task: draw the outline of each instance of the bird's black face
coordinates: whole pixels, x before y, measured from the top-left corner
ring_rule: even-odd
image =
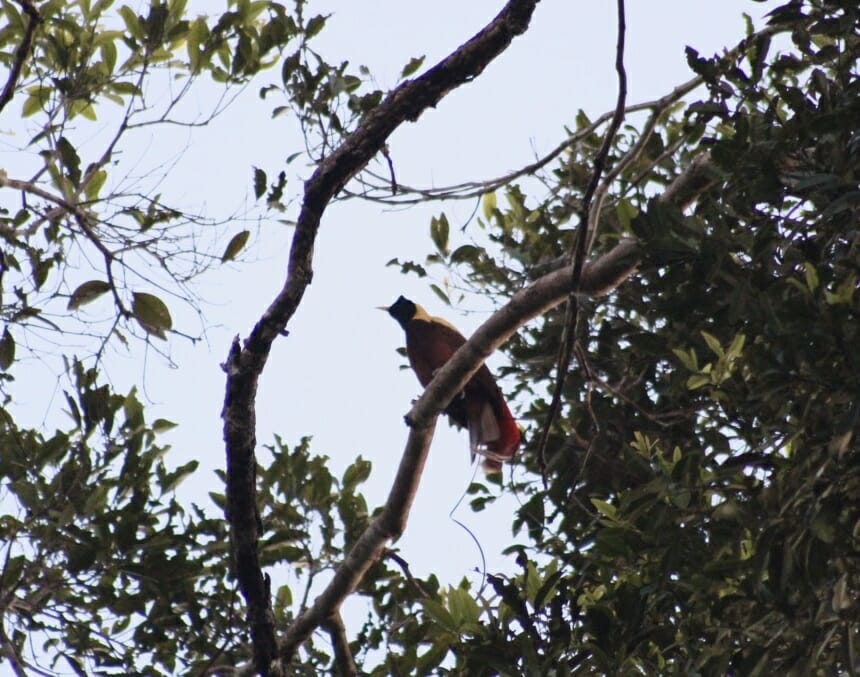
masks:
[[[415,316],[417,308],[415,303],[407,299],[401,295],[388,309],[389,314],[405,328],[406,323]]]

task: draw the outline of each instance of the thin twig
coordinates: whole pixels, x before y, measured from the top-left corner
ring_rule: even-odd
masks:
[[[426,591],[418,580],[414,578],[410,568],[409,563],[394,550],[389,549],[384,552],[384,557],[393,561],[400,567],[410,584],[414,587],[422,598],[429,598],[430,596]]]
[[[52,193],[31,182],[10,178],[0,175],[0,188],[7,187],[36,196],[57,205],[75,218],[76,222],[84,235],[103,256],[107,280],[119,313],[125,318],[131,317],[132,313],[127,309],[120,296],[113,276],[112,265],[115,260],[115,255],[102,241],[90,224],[91,215],[79,205],[61,196]]]
[[[624,0],[617,0],[617,37],[615,65],[618,81],[617,101],[613,117],[596,158],[591,178],[584,195],[581,208],[580,227],[570,257],[572,269],[572,285],[565,312],[565,319],[561,342],[556,364],[556,376],[551,403],[540,436],[537,452],[544,488],[548,486],[546,474],[546,448],[552,426],[560,410],[563,387],[570,364],[579,323],[577,293],[590,237],[589,232],[595,232],[597,227],[596,216],[592,214],[591,203],[600,183],[612,144],[624,118],[627,89],[627,78],[624,63],[624,55],[626,24]]]
[[[8,77],[0,96],[0,112],[11,101],[14,95],[23,66],[29,55],[36,28],[42,20],[37,10],[33,4],[32,0],[18,0],[22,8],[29,18],[24,35],[15,53]]]
[[[398,186],[394,167],[387,144],[382,147],[382,156],[386,159],[390,174],[391,188],[391,194],[396,195],[398,190]]]
[[[588,125],[572,134],[545,155],[531,163],[495,178],[465,182],[448,186],[424,188],[399,183],[397,196],[388,196],[390,185],[387,178],[366,169],[356,180],[364,190],[345,189],[342,194],[348,199],[357,198],[388,205],[406,206],[431,201],[472,199],[493,191],[525,176],[532,176],[566,151],[613,119],[615,112],[605,112]],[[666,109],[703,84],[702,76],[696,76],[676,87],[658,99],[627,106],[625,112],[627,116],[644,111],[652,111],[654,115],[662,114]],[[719,58],[725,64],[738,57],[761,38],[771,36],[786,30],[784,25],[770,25],[743,39]],[[378,181],[378,185],[367,181],[365,176]]]

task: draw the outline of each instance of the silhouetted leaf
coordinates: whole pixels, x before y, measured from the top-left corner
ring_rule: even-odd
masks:
[[[225,250],[221,258],[221,263],[226,262],[234,259],[245,246],[251,233],[245,229],[232,237]]]
[[[9,331],[8,327],[6,327],[0,340],[0,369],[7,371],[14,362],[16,348],[14,339]]]
[[[172,329],[172,320],[168,309],[162,300],[155,296],[147,293],[135,292],[133,298],[132,313],[140,325],[146,332],[162,339],[166,339],[165,331]]]
[[[73,310],[94,300],[111,290],[110,283],[100,280],[91,280],[81,284],[74,290],[69,299],[67,307],[68,310]]]

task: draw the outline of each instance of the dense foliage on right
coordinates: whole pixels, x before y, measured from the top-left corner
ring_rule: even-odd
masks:
[[[508,346],[508,386],[519,396],[531,443],[523,458],[529,472],[514,472],[513,489],[523,502],[514,520],[518,577],[490,576],[483,622],[453,644],[459,665],[469,674],[762,674],[854,674],[860,667],[860,457],[856,432],[860,410],[860,222],[860,82],[857,69],[860,10],[854,2],[793,1],[771,13],[767,30],[751,36],[741,55],[709,59],[688,49],[689,66],[707,82],[707,95],[689,105],[656,110],[655,125],[631,115],[612,149],[609,169],[621,169],[603,205],[593,256],[609,250],[623,237],[637,237],[643,250],[639,271],[605,299],[581,299],[574,361],[565,381],[561,414],[553,420],[546,451],[546,489],[536,447],[550,401],[564,316],[563,306],[525,328]],[[534,277],[565,260],[578,229],[580,203],[601,135],[584,133],[545,181],[544,200],[515,185],[484,203],[483,227],[502,255],[469,245],[453,249],[438,237],[430,262],[443,265],[467,292],[490,292],[503,302]],[[684,200],[677,200],[668,187],[696,165],[707,175]],[[476,510],[491,500],[486,486],[472,485]],[[580,115],[580,133],[592,123]]]

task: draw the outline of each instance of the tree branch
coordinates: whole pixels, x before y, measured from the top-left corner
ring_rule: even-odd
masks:
[[[114,254],[103,242],[91,225],[91,215],[77,203],[58,195],[51,193],[32,182],[9,178],[0,173],[0,188],[7,187],[35,196],[57,205],[61,209],[72,216],[84,235],[102,255],[105,263],[105,271],[115,304],[120,315],[126,319],[132,316],[119,295],[113,273],[113,264],[116,258]]]
[[[34,34],[37,26],[42,20],[37,10],[33,4],[32,0],[18,0],[22,8],[29,18],[24,35],[16,51],[7,80],[0,95],[0,112],[12,100],[24,63],[29,55]]]
[[[398,182],[396,195],[391,195],[389,179],[370,171],[365,172],[357,178],[362,191],[348,189],[343,192],[347,198],[358,198],[389,205],[410,205],[431,201],[472,199],[493,191],[525,176],[533,175],[582,139],[594,133],[602,126],[612,121],[614,110],[602,114],[590,124],[570,135],[549,152],[531,163],[498,177],[440,187],[416,187]],[[658,99],[627,106],[625,110],[625,115],[645,111],[652,111],[651,119],[655,120],[670,106],[704,83],[702,76],[695,76]],[[784,32],[787,28],[779,24],[766,27],[744,38],[734,47],[723,54],[721,61],[726,64],[740,56],[760,39]],[[365,180],[364,175],[376,180],[378,184]],[[609,175],[604,182],[608,188]]]
[[[239,585],[248,605],[256,669],[267,675],[274,652],[274,626],[269,592],[260,565],[257,549],[259,536],[255,500],[255,401],[257,385],[275,338],[284,332],[312,279],[313,248],[322,215],[332,198],[381,150],[390,134],[405,121],[413,121],[457,87],[474,79],[527,28],[538,0],[510,0],[496,17],[474,37],[417,79],[405,81],[388,95],[382,103],[364,117],[356,130],[330,155],[322,161],[306,183],[303,202],[292,240],[286,282],[242,346],[235,339],[224,366],[227,378],[223,416],[227,466],[227,498]],[[368,566],[378,557],[386,540],[401,532],[412,494],[399,495],[408,482],[396,483],[391,498],[395,505],[407,505],[398,518],[393,508],[387,508],[367,531],[379,534],[355,545],[329,587],[332,603],[323,617],[314,614],[326,593],[289,628],[280,656],[289,660],[300,643],[336,610],[343,599],[354,588]],[[422,436],[413,443],[414,453],[404,456],[404,464],[412,458],[412,484],[416,484],[433,430],[435,420],[418,428]]]
[[[547,275],[515,294],[509,303],[491,316],[437,374],[406,416],[410,432],[395,480],[383,509],[362,534],[336,571],[330,583],[307,610],[298,616],[279,644],[279,655],[284,664],[290,661],[301,643],[334,612],[358,585],[366,571],[385,551],[386,544],[400,535],[405,528],[429,449],[438,416],[489,356],[521,326],[533,318],[544,313],[565,299],[573,281],[573,268],[566,267]],[[639,261],[637,241],[627,239],[595,262],[584,266],[579,285],[580,294],[600,297],[608,293],[635,271]]]
[[[573,353],[579,321],[578,304],[576,292],[585,259],[588,253],[588,243],[592,240],[597,229],[602,196],[599,195],[592,210],[592,203],[601,181],[612,144],[624,118],[627,92],[627,77],[624,62],[626,23],[624,0],[617,0],[617,36],[615,66],[618,80],[618,88],[616,105],[611,122],[594,162],[594,168],[582,201],[580,224],[574,246],[569,256],[573,279],[565,313],[565,321],[556,362],[556,377],[549,409],[541,431],[537,454],[545,489],[547,485],[545,451],[552,425],[561,408],[561,396]]]
[[[334,650],[335,658],[334,662],[337,667],[341,677],[353,677],[359,674],[350,648],[344,624],[339,612],[335,612],[327,621],[324,626],[331,638]]]
[[[439,371],[405,418],[411,429],[396,477],[382,512],[371,522],[337,569],[331,582],[308,609],[298,616],[279,644],[279,656],[284,663],[291,660],[299,645],[336,610],[360,582],[364,574],[379,557],[386,553],[386,544],[400,535],[405,527],[432,438],[438,416],[489,356],[522,326],[534,318],[545,313],[566,299],[574,281],[574,268],[567,265],[548,273],[516,293],[509,302],[490,317]],[[600,298],[609,294],[636,271],[641,261],[641,246],[637,240],[629,238],[621,241],[611,250],[594,261],[584,264],[578,283],[577,295]],[[672,183],[660,199],[673,202],[692,199],[713,180],[707,157],[703,155]]]

